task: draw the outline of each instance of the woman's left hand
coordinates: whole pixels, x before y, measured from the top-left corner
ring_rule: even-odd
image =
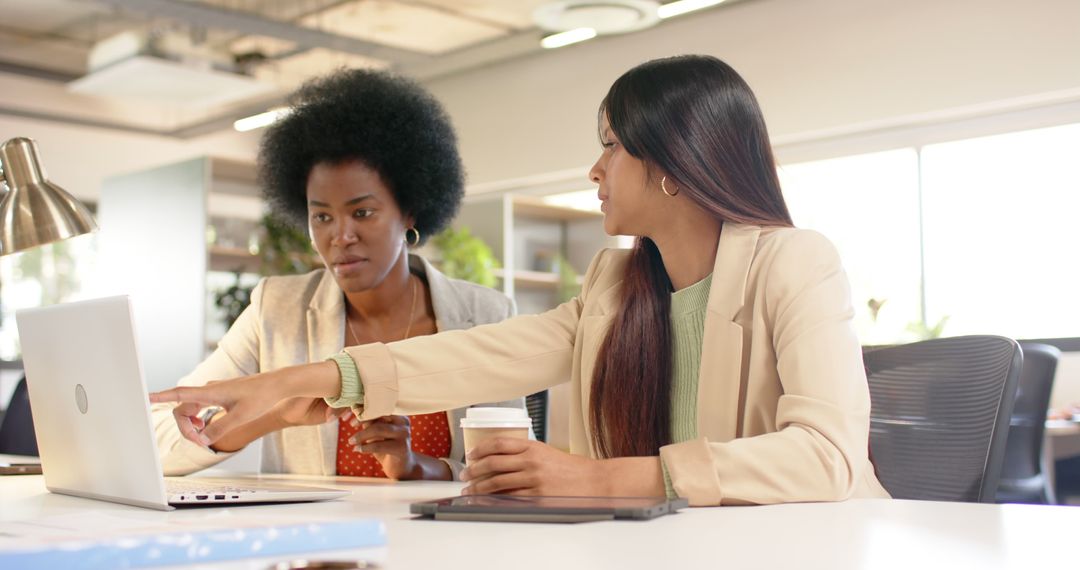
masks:
[[[600,475],[601,461],[567,453],[540,442],[515,438],[492,438],[477,445],[468,455],[468,466],[461,474],[461,479],[470,483],[462,492],[463,495],[504,493],[522,495],[568,496],[601,496],[609,494]]]
[[[384,416],[369,421],[361,422],[353,416],[354,428],[358,424],[361,429],[349,439],[349,443],[357,446],[357,451],[374,454],[375,459],[379,462],[388,478],[397,480],[417,478],[415,472],[418,467],[418,455],[411,449],[411,428],[409,418],[405,416]]]

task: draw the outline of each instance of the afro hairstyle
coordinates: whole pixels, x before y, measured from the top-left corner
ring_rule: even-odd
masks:
[[[377,171],[394,196],[402,212],[412,216],[423,241],[446,226],[456,214],[464,192],[464,175],[453,128],[443,108],[427,91],[411,80],[382,71],[358,69],[342,69],[326,76],[309,81],[289,98],[291,112],[267,129],[261,141],[258,158],[259,180],[268,203],[279,215],[303,228],[307,227],[307,183],[311,170],[320,163],[336,164],[357,161]]]

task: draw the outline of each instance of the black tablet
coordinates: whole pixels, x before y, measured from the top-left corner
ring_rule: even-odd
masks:
[[[410,513],[438,520],[471,521],[538,522],[581,522],[622,519],[635,520],[646,520],[674,512],[689,505],[685,499],[670,500],[664,497],[568,497],[544,496],[477,495],[446,498],[429,502],[413,503],[410,507]]]

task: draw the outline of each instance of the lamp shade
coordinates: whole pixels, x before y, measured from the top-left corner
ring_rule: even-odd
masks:
[[[0,255],[6,255],[53,242],[88,233],[97,229],[96,223],[87,208],[66,191],[48,180],[40,164],[36,144],[31,138],[12,138],[0,146],[0,164],[8,190],[0,202]]]

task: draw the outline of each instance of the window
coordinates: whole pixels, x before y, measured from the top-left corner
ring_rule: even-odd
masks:
[[[998,334],[1015,338],[1080,337],[1080,298],[1075,293],[1080,271],[1071,251],[1080,241],[1080,163],[1074,159],[1080,144],[1080,124],[1076,124],[834,159],[787,165],[780,169],[782,185],[796,226],[819,230],[836,244],[851,281],[857,331],[863,344],[904,342],[941,335]]]
[[[1073,252],[1080,241],[1080,162],[1076,159],[1080,143],[1080,124],[926,146],[922,151],[923,203],[925,252],[926,308],[929,323],[948,316],[946,331],[950,336],[965,334],[999,334],[1017,338],[1080,337],[1080,298],[1076,284],[1080,281],[1080,267]]]
[[[817,230],[830,239],[838,249],[851,283],[853,304],[856,311],[855,326],[863,344],[884,344],[905,341],[909,325],[920,322],[920,276],[917,156],[913,148],[784,166],[780,171],[781,184],[791,213],[797,227]]]
[[[23,308],[36,307],[85,298],[90,295],[90,277],[94,274],[97,246],[97,233],[92,233],[17,253],[0,257],[0,337],[0,359],[15,360],[21,357],[15,318],[16,311]]]

